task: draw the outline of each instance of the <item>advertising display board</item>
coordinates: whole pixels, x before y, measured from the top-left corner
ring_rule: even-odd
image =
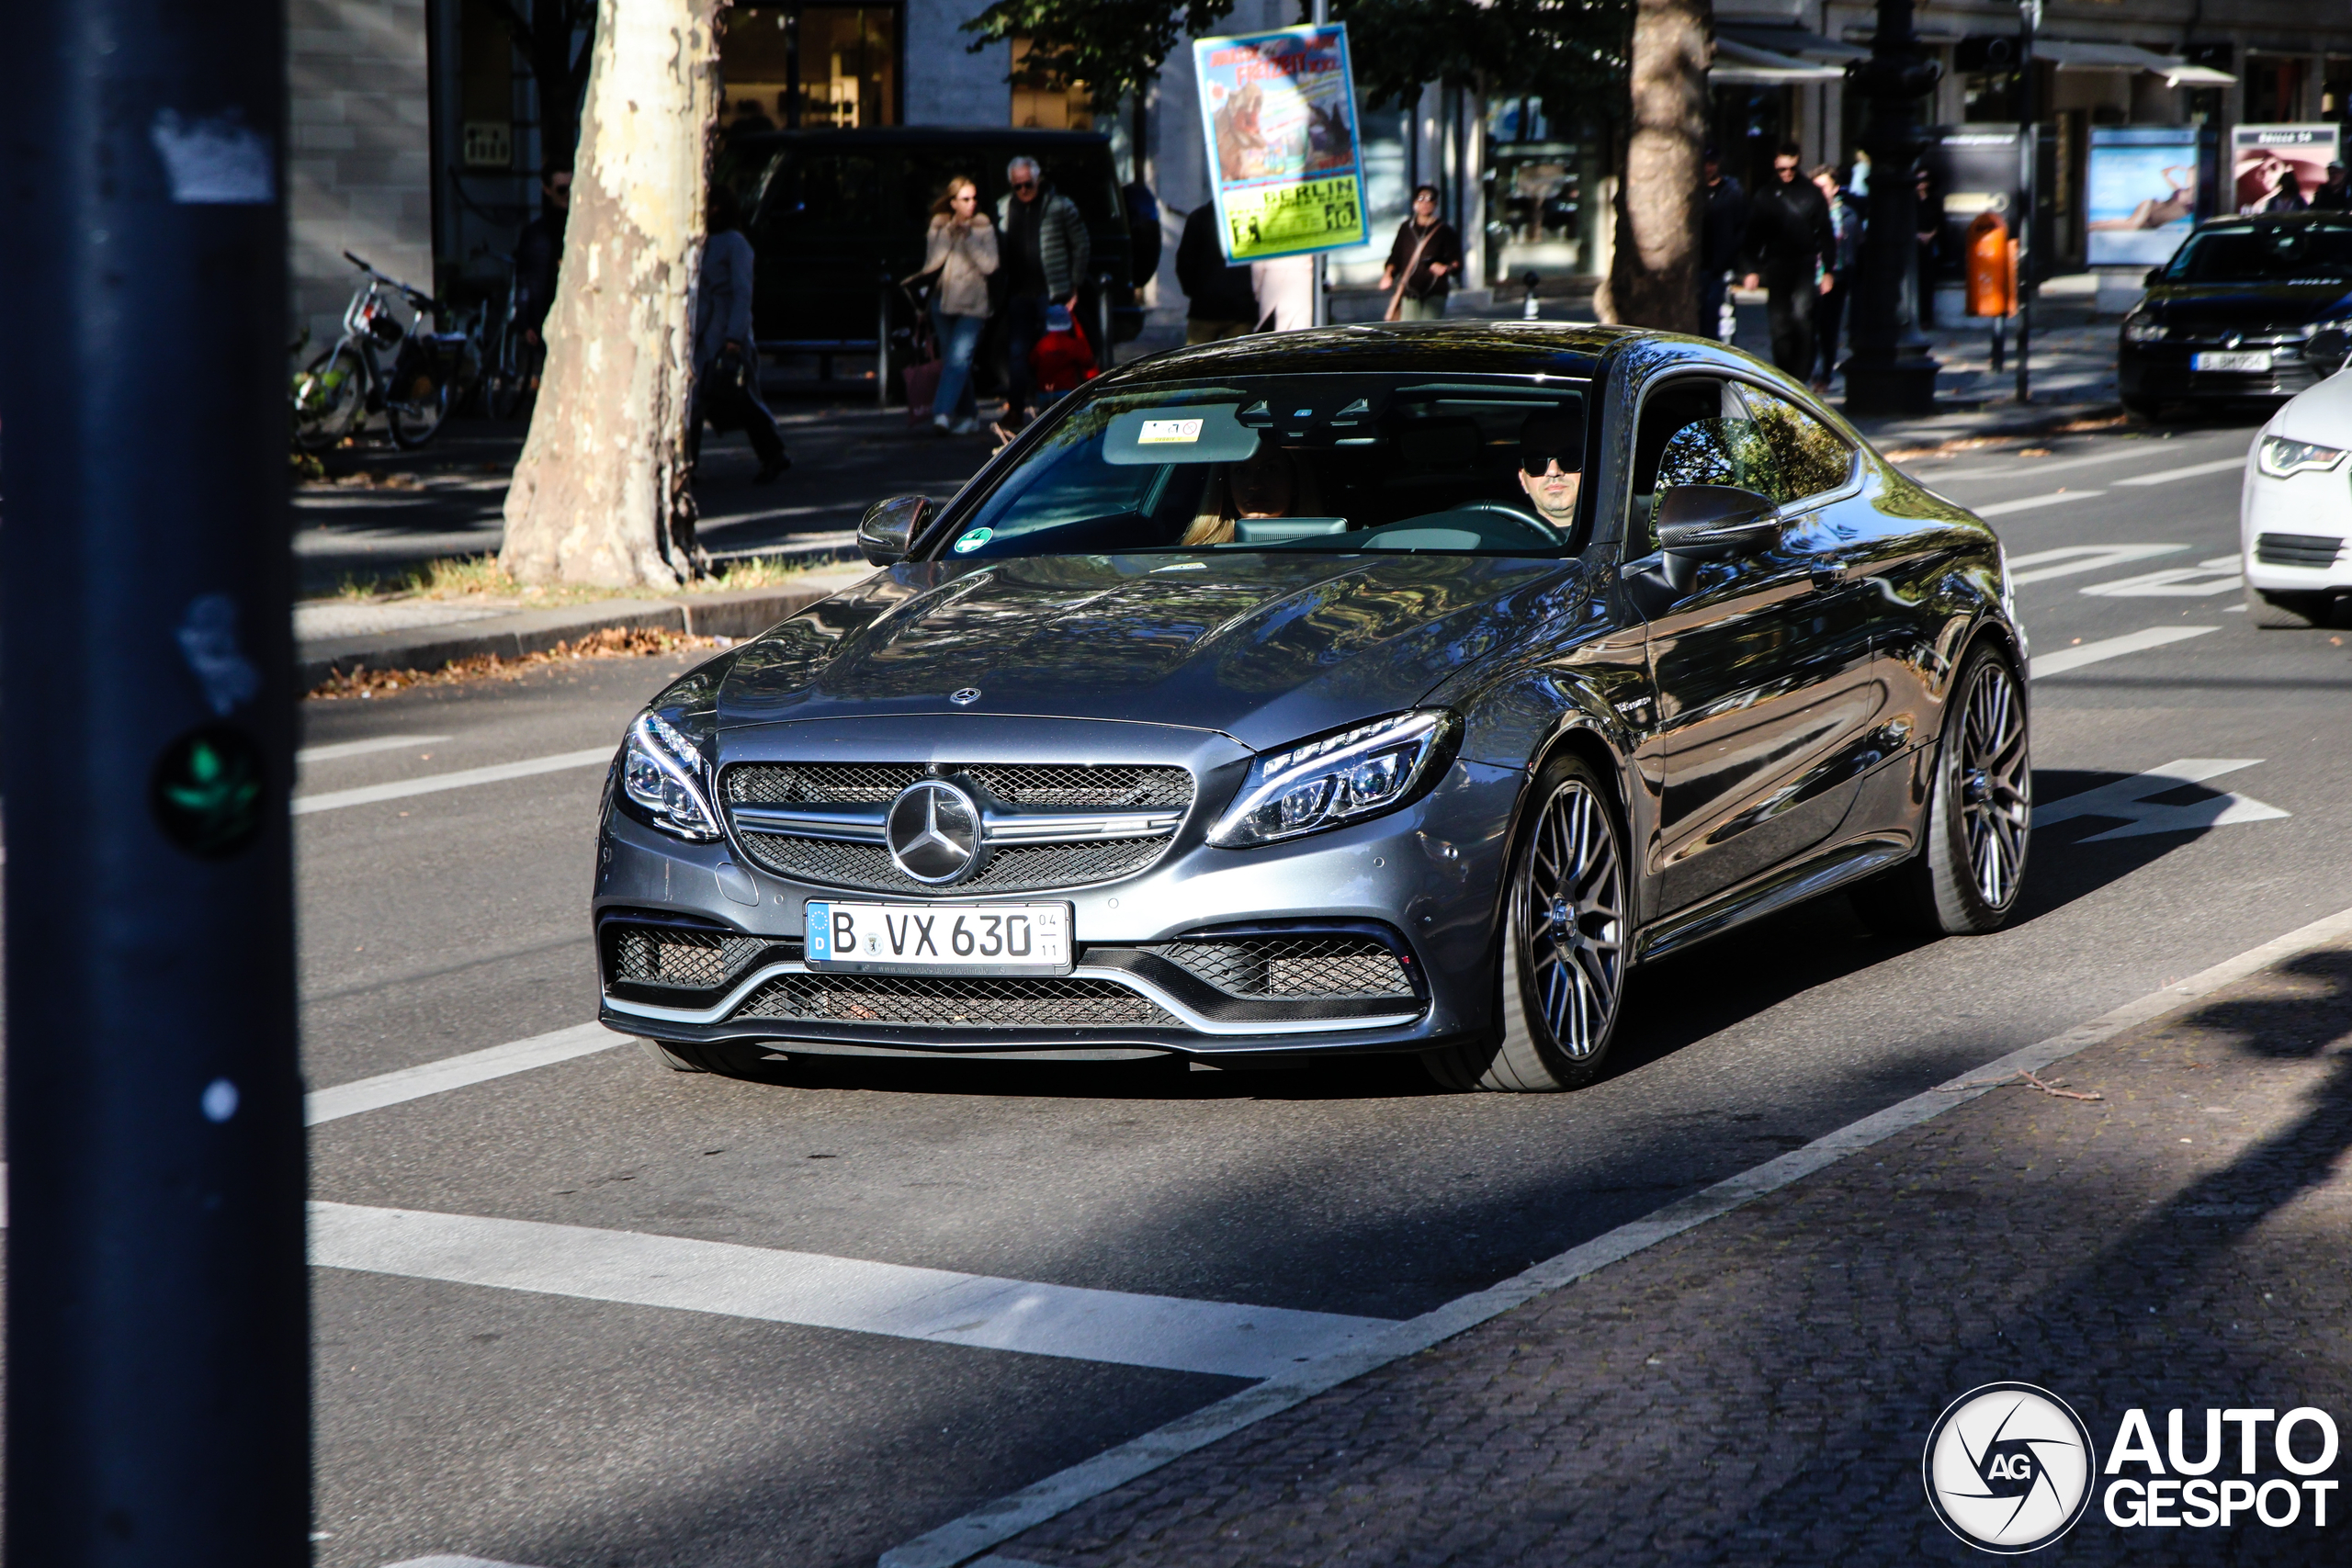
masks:
[[[2256,212],[2280,197],[2285,175],[2292,174],[2294,189],[2303,204],[2324,181],[2326,165],[2339,158],[2339,127],[2330,123],[2306,124],[2240,125],[2233,129],[2230,209],[2241,214]]]
[[[2089,265],[2152,267],[2167,262],[2195,224],[2199,175],[2197,127],[2099,127],[2091,130],[2086,177],[2086,261]]]
[[[1193,52],[1210,179],[1225,254],[1238,264],[1363,245],[1369,238],[1355,100],[1343,24],[1196,40]]]

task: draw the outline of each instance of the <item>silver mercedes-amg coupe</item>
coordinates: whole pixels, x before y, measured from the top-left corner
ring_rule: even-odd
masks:
[[[944,507],[910,496],[874,506],[859,531],[874,576],[712,659],[663,690],[630,727],[606,788],[593,902],[605,1021],[692,1070],[812,1054],[1232,1061],[1302,1053],[1416,1052],[1446,1085],[1509,1089],[1575,1089],[1602,1071],[1630,967],[1837,888],[1878,920],[1934,933],[1990,931],[2012,910],[2026,863],[2030,809],[2024,649],[1996,537],[1979,519],[1912,482],[1792,379],[1720,344],[1623,329],[1459,323],[1358,326],[1250,338],[1156,356],[1096,378],[1030,426]]]

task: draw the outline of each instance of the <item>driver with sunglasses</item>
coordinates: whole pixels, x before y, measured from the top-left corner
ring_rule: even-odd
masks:
[[[1538,517],[1564,535],[1573,530],[1584,456],[1584,434],[1581,420],[1560,414],[1534,414],[1526,419],[1521,433],[1520,481]]]

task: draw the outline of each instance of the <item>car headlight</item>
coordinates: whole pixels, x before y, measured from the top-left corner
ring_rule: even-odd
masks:
[[[723,836],[703,781],[708,768],[700,751],[684,733],[659,714],[650,710],[639,715],[631,726],[622,763],[621,783],[624,793],[653,826],[692,841],[711,841]]]
[[[2282,479],[2300,472],[2330,470],[2341,464],[2346,457],[2346,450],[2278,436],[2265,436],[2257,446],[2257,468],[2266,476]]]
[[[1261,756],[1252,763],[1237,799],[1207,837],[1210,843],[1225,847],[1244,847],[1293,838],[1374,816],[1407,804],[1437,772],[1437,761],[1450,750],[1457,721],[1445,710],[1419,710],[1379,720]]]
[[[2168,335],[2169,328],[2151,315],[2136,314],[2126,318],[2122,327],[2122,335],[2127,342],[2144,343],[2161,341]]]

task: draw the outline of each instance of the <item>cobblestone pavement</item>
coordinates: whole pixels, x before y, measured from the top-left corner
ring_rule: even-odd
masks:
[[[2144,1408],[2161,1447],[2170,1409],[2184,1409],[2191,1456],[2201,1449],[2207,1407],[2318,1408],[2352,1417],[2352,945],[2314,951],[2221,992],[2188,1013],[2122,1034],[2052,1069],[2090,1102],[2018,1087],[1988,1093],[1811,1179],[1200,1450],[1005,1543],[1000,1558],[1066,1568],[1114,1564],[1895,1563],[1984,1561],[1935,1521],[1922,1495],[1921,1450],[1940,1408],[1977,1384],[2017,1379],[2054,1391],[2081,1413],[2105,1461],[2127,1409]],[[2336,1491],[2321,1529],[2307,1505],[2287,1528],[2120,1529],[2092,1507],[2038,1562],[2345,1562],[2352,1500]],[[2265,1428],[2253,1483],[2285,1478]],[[2215,1480],[2237,1473],[2235,1441]]]

